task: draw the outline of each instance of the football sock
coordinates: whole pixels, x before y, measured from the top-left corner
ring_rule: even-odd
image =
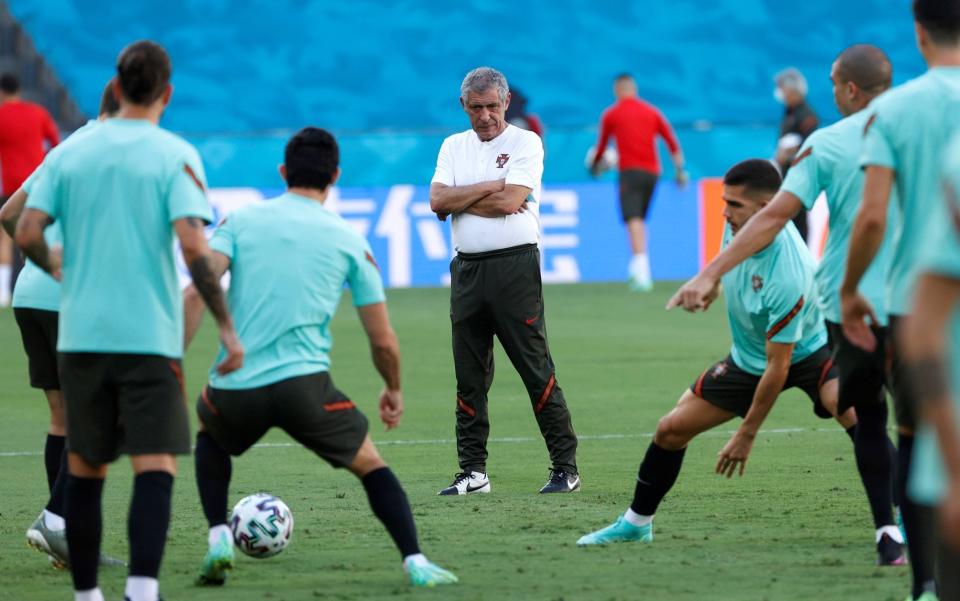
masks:
[[[656,512],[658,506],[663,498],[672,487],[678,477],[682,464],[686,448],[674,451],[664,449],[651,441],[639,470],[634,498],[630,508],[637,514],[644,516],[653,516]]]
[[[49,491],[52,492],[54,487],[55,482],[60,471],[60,466],[65,460],[64,454],[65,442],[65,436],[60,436],[47,434],[44,452],[44,460]]]
[[[103,594],[99,588],[94,588],[94,589],[79,591],[75,591],[75,601],[104,601]]]
[[[910,470],[914,440],[912,435],[898,434],[898,471],[896,485],[901,502],[900,507],[907,543],[912,574],[912,593],[914,598],[918,598],[925,592],[925,588],[933,579],[932,558],[929,552],[929,545],[925,536],[920,508],[910,498],[906,493]]]
[[[642,281],[649,281],[651,278],[651,273],[649,260],[649,256],[643,253],[633,255],[629,267],[630,275],[635,279]]]
[[[635,526],[641,527],[652,523],[653,515],[641,515],[628,508],[624,514],[624,519],[629,523]]]
[[[389,467],[383,467],[369,473],[362,478],[362,483],[366,491],[372,511],[384,525],[390,534],[403,558],[420,553],[415,524],[407,497],[399,482]]]
[[[218,543],[223,535],[227,536],[228,540],[232,540],[232,532],[227,524],[220,524],[210,528],[208,532],[208,546],[212,548]]]
[[[156,578],[137,576],[128,576],[125,589],[125,597],[131,601],[157,601],[159,598],[159,584]]]
[[[134,479],[134,488],[128,518],[128,534],[130,549],[129,575],[157,579],[163,554],[170,518],[173,477],[170,473],[162,471],[148,471],[136,475]]]
[[[854,439],[854,449],[858,471],[869,502],[874,523],[876,529],[894,524],[892,495],[893,491],[893,462],[889,450],[892,444],[887,433],[886,427],[888,414],[887,403],[883,402],[860,407],[857,412],[858,418]]]
[[[66,536],[70,560],[70,567],[75,591],[97,591],[97,572],[102,532],[102,522],[101,503],[104,480],[94,478],[85,478],[69,475],[67,483],[67,494],[64,516],[67,522]]]
[[[855,441],[856,439],[856,434],[857,424],[846,429],[845,430],[848,436],[851,440],[851,441]]]
[[[8,264],[0,265],[0,306],[5,306],[10,303],[11,295],[11,289],[12,267]]]
[[[65,515],[64,505],[68,480],[67,461],[67,453],[65,449],[62,452],[59,472],[54,482],[47,504],[45,508],[47,512],[61,516]],[[48,527],[53,527],[48,523]]]
[[[202,507],[210,528],[220,525],[226,524],[227,518],[228,491],[232,473],[232,462],[229,454],[221,448],[207,432],[203,431],[197,433],[195,455],[195,475]]]
[[[411,555],[403,557],[403,563],[405,567],[409,564],[419,567],[423,567],[429,564],[429,561],[425,555],[421,553]]]
[[[879,543],[884,533],[897,543],[903,544],[904,542],[900,529],[894,525],[881,526],[876,531],[876,542]]]

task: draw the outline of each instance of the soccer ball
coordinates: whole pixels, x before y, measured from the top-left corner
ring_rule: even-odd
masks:
[[[275,496],[265,493],[258,493],[241,499],[233,508],[230,519],[230,526],[236,546],[245,554],[258,559],[277,555],[285,548],[291,539],[294,523],[293,516],[286,504]]]
[[[597,166],[598,174],[604,173],[616,167],[619,159],[617,150],[613,147],[607,146]],[[594,159],[596,155],[596,146],[591,146],[588,150],[584,160],[585,167],[589,170],[593,164]]]

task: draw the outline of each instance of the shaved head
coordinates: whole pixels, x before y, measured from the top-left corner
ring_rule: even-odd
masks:
[[[890,87],[892,80],[892,66],[886,54],[878,47],[866,44],[858,44],[848,48],[839,55],[836,61],[836,75],[841,83],[851,82],[864,92],[875,95]]]

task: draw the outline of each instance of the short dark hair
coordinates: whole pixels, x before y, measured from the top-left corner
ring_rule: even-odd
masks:
[[[97,116],[104,115],[111,117],[115,116],[119,111],[119,103],[114,93],[114,85],[115,81],[112,79],[107,82],[102,93]]]
[[[749,159],[738,163],[731,167],[724,176],[723,183],[729,186],[744,186],[746,193],[757,200],[761,197],[765,200],[778,191],[782,182],[781,174],[771,161],[764,159]]]
[[[299,187],[324,190],[330,186],[339,166],[339,149],[335,138],[329,131],[315,127],[305,127],[296,133],[288,142],[285,149],[284,163],[286,168],[286,179],[288,187]]]
[[[954,46],[960,44],[960,0],[913,0],[913,8],[914,20],[927,31],[934,44],[945,46]]]
[[[132,43],[123,49],[117,60],[117,73],[123,97],[134,104],[148,106],[158,99],[164,92],[169,84],[172,68],[170,59],[166,52],[160,45],[148,40],[142,40]]]
[[[16,94],[20,88],[20,82],[16,75],[9,73],[0,74],[0,90],[7,94]]]
[[[614,82],[618,82],[626,80],[633,80],[634,78],[632,74],[628,72],[621,72],[614,77]]]
[[[892,82],[892,65],[886,54],[878,47],[867,44],[858,44],[849,47],[840,53],[837,58],[837,74],[841,81],[854,83],[857,87],[866,92],[881,92],[889,88]]]

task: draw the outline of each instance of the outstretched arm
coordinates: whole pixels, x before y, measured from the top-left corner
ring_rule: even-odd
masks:
[[[738,430],[720,452],[715,473],[732,477],[739,464],[739,474],[742,476],[757,433],[773,407],[787,379],[791,364],[794,343],[787,344],[768,341],[766,345],[766,368],[755,391],[751,406]]]
[[[794,194],[781,190],[768,205],[748,220],[746,224],[733,238],[729,245],[719,254],[696,276],[683,285],[673,296],[667,304],[667,310],[680,306],[688,311],[706,310],[709,306],[707,300],[722,276],[751,256],[771,244],[782,229],[802,207],[801,200]]]
[[[380,395],[380,419],[390,429],[398,425],[404,409],[400,383],[400,359],[399,342],[389,320],[386,303],[381,302],[358,307],[358,313],[369,341],[374,364],[386,385]]]
[[[183,255],[188,267],[195,287],[217,322],[221,341],[228,355],[217,368],[219,373],[226,374],[240,368],[243,363],[244,350],[234,329],[232,318],[227,308],[225,298],[219,283],[220,276],[214,271],[212,254],[203,231],[204,225],[201,219],[194,217],[185,217],[174,221],[175,230],[180,242]]]

